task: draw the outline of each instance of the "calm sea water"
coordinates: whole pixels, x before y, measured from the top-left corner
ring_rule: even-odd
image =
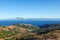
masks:
[[[55,24],[60,23],[60,21],[40,21],[42,20],[38,21],[27,21],[15,20],[0,20],[0,25],[4,25],[5,26],[13,24],[19,24],[17,23],[24,24],[31,24],[35,26],[38,26],[46,24]]]

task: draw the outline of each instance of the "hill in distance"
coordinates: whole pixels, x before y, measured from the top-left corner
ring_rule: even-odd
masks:
[[[53,20],[58,21],[60,20],[60,18],[24,18],[19,17],[15,18],[5,19],[3,20],[18,20],[29,21],[37,21],[42,20],[49,21]]]

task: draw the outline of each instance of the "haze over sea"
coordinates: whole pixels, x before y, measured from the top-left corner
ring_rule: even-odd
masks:
[[[37,20],[39,21],[35,20],[26,20],[28,21],[22,20],[24,21],[20,20],[0,20],[0,25],[7,26],[13,24],[31,24],[35,26],[38,26],[46,24],[55,24],[60,23],[60,21],[50,20],[51,21],[43,20]]]

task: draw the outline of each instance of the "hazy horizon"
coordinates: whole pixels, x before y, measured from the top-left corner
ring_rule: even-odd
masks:
[[[47,19],[45,18],[24,18],[20,17],[18,18],[23,19]],[[0,18],[0,20],[5,19],[16,19],[19,17],[13,17],[15,18]],[[50,19],[60,19],[60,18],[47,18]]]

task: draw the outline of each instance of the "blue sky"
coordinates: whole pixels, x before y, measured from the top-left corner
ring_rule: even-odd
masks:
[[[60,18],[60,0],[0,0],[0,19],[4,19],[13,18],[19,17],[26,18]]]

